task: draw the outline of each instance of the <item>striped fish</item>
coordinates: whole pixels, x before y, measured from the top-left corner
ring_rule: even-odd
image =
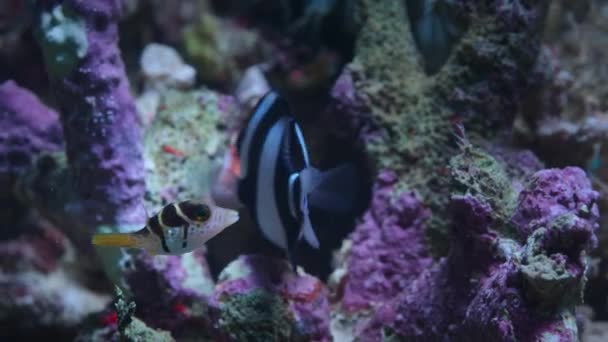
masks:
[[[95,234],[92,241],[94,245],[145,249],[150,255],[178,255],[187,253],[199,248],[226,228],[238,221],[239,217],[236,211],[201,202],[184,201],[177,203],[173,203],[166,206],[157,214],[148,218],[145,227],[137,231],[129,233]]]
[[[351,207],[355,177],[355,169],[353,165],[347,164],[328,171],[322,172],[311,166],[306,143],[300,127],[292,115],[287,102],[274,91],[270,91],[259,101],[244,128],[240,133],[224,167],[231,174],[237,173],[237,202],[231,205],[235,207],[244,206],[249,210],[263,236],[275,245],[285,250],[294,270],[296,266],[294,250],[298,242],[304,240],[314,248],[319,248],[320,244],[312,224],[309,211],[311,206],[338,211],[346,211]]]

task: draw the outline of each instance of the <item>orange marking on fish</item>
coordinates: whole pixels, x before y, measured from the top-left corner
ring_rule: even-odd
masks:
[[[163,145],[162,146],[162,150],[167,153],[174,155],[181,158],[185,157],[186,155],[185,153],[169,145],[165,145],[167,144]]]
[[[237,151],[236,146],[232,145],[230,149],[230,160],[229,169],[232,174],[238,177],[241,173],[241,168],[239,156]]]

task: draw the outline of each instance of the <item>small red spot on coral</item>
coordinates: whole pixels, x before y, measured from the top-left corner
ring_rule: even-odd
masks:
[[[109,325],[113,325],[117,324],[118,316],[117,318],[117,313],[114,311],[112,311],[102,316],[101,319],[100,318],[102,324],[107,326]]]
[[[180,314],[184,314],[188,310],[187,306],[183,304],[178,302],[173,305],[173,311]]]
[[[167,108],[166,107],[164,104],[161,104],[160,106],[159,104],[158,111],[163,111]]]
[[[164,144],[166,145],[162,145],[162,150],[167,153],[174,155],[181,158],[185,157],[185,153],[171,146]]]
[[[284,289],[281,291],[284,297],[290,300],[307,303],[315,300],[323,290],[323,284],[317,281],[311,291],[295,293],[291,293],[288,289]]]

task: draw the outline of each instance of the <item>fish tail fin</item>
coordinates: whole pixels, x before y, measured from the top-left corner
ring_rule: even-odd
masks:
[[[308,198],[309,205],[331,214],[344,215],[353,214],[357,205],[357,200],[361,195],[360,191],[361,183],[360,174],[354,164],[350,163],[346,163],[329,170],[323,172],[318,175],[318,180],[314,180],[315,187],[310,190]]]
[[[102,246],[106,246],[123,247],[130,248],[137,247],[136,241],[131,234],[123,233],[113,233],[109,234],[95,234],[92,239],[93,245]]]

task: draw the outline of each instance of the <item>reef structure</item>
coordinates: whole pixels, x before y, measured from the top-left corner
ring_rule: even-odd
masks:
[[[219,277],[218,284],[209,303],[209,311],[217,340],[228,341],[252,340],[257,341],[276,341],[283,340],[298,341],[302,340],[331,341],[329,329],[329,314],[330,308],[325,285],[317,279],[300,271],[296,274],[292,273],[287,262],[262,256],[250,255],[243,255],[226,267]]]
[[[140,133],[134,102],[129,91],[129,87],[119,49],[117,23],[123,10],[122,1],[62,1],[56,2],[38,1],[34,3],[38,13],[36,35],[44,56],[47,71],[59,106],[66,142],[66,152],[72,180],[76,183],[80,207],[78,211],[79,220],[92,224],[105,224],[119,226],[140,223],[144,221],[142,198],[145,187]]]
[[[359,1],[363,21],[356,45],[354,60],[346,67],[332,90],[332,107],[343,122],[349,122],[379,172],[370,209],[345,243],[336,260],[338,266],[331,279],[336,305],[332,315],[332,334],[348,340],[374,341],[387,340],[497,340],[550,340],[569,341],[578,339],[574,306],[581,301],[590,250],[595,247],[598,215],[597,195],[582,169],[572,168],[540,170],[542,165],[531,152],[510,147],[508,138],[515,115],[521,108],[525,90],[542,80],[534,70],[540,48],[540,30],[547,3],[492,2],[446,1],[452,16],[463,22],[463,30],[445,64],[432,75],[425,73],[422,59],[409,28],[411,18],[401,2]],[[408,248],[391,248],[395,239]],[[436,256],[446,255],[431,262],[429,251]],[[426,231],[427,240],[420,243],[422,230]]]

